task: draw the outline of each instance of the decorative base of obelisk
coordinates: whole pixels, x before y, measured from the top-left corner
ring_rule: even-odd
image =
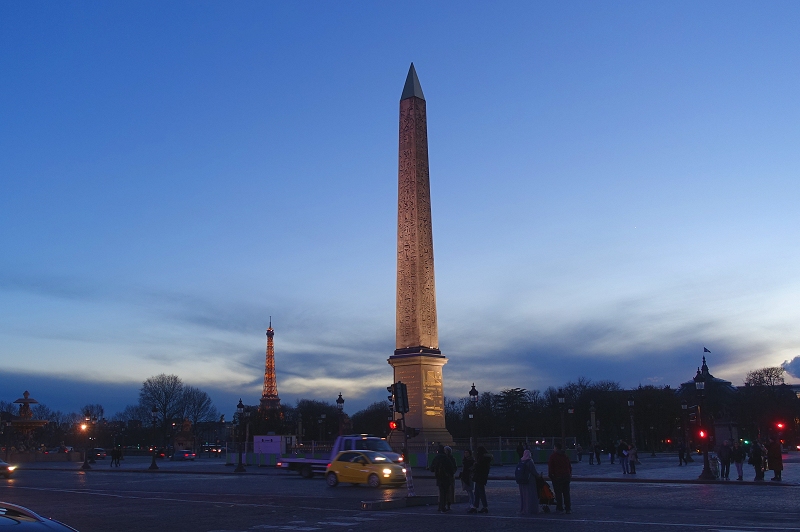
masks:
[[[448,359],[436,350],[420,348],[416,353],[396,354],[388,359],[388,363],[394,367],[394,382],[402,382],[406,384],[408,393],[409,411],[405,416],[406,426],[420,430],[419,434],[408,442],[414,444],[428,442],[442,443],[448,446],[454,442],[445,425],[445,410],[443,390],[442,368]],[[390,434],[389,440],[392,447],[401,448],[404,443],[404,435],[400,432]],[[396,419],[400,419],[400,414],[395,414]],[[406,349],[395,352],[409,351]]]

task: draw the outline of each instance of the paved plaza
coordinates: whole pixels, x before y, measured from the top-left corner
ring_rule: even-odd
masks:
[[[623,476],[618,465],[589,466],[585,460],[575,465],[575,481],[572,485],[573,511],[571,515],[542,514],[532,517],[517,516],[518,493],[511,466],[496,467],[487,489],[490,511],[489,515],[466,515],[466,504],[459,503],[450,514],[438,514],[435,505],[379,511],[360,511],[362,501],[405,497],[405,488],[372,490],[364,486],[327,487],[321,478],[306,480],[293,473],[249,466],[245,474],[236,474],[220,460],[203,458],[193,462],[159,461],[160,471],[148,472],[149,460],[145,457],[129,457],[120,468],[110,469],[108,460],[95,464],[90,472],[79,471],[80,463],[25,464],[14,478],[0,481],[0,498],[63,521],[82,532],[182,530],[210,532],[264,530],[319,530],[366,531],[404,528],[422,530],[529,530],[533,525],[540,530],[675,530],[679,528],[711,530],[800,530],[800,464],[794,455],[787,455],[783,483],[722,482],[709,484],[694,482],[702,467],[702,460],[680,468],[672,456],[643,457],[636,476]],[[435,482],[421,469],[415,475],[416,495],[435,495]]]

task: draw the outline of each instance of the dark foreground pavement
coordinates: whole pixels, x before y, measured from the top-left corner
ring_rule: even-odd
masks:
[[[327,487],[322,479],[306,480],[295,475],[264,468],[250,468],[246,475],[238,475],[218,463],[202,462],[194,464],[164,464],[161,472],[147,473],[143,463],[135,474],[100,466],[86,473],[70,468],[21,469],[13,480],[0,479],[0,499],[23,505],[45,515],[59,519],[83,532],[112,531],[164,531],[241,532],[255,530],[316,530],[369,531],[403,529],[454,531],[503,530],[561,530],[592,531],[649,530],[800,530],[800,486],[752,485],[730,482],[722,484],[680,484],[649,482],[573,482],[573,515],[542,514],[532,517],[517,517],[518,488],[511,480],[491,480],[488,487],[489,515],[466,515],[466,504],[456,505],[450,514],[438,514],[435,505],[387,511],[360,511],[360,501],[406,496],[405,489],[371,489],[361,486]],[[437,489],[431,479],[419,478],[415,482],[417,495],[434,495]],[[132,460],[122,468],[136,469]]]

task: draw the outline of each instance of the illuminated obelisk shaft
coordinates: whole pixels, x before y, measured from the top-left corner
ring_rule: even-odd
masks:
[[[396,350],[388,362],[394,367],[394,380],[407,384],[410,410],[406,417],[407,426],[420,429],[419,440],[436,441],[453,441],[445,427],[442,367],[447,361],[439,349],[436,305],[427,136],[426,103],[412,63],[400,101],[398,195],[398,225],[396,323]]]

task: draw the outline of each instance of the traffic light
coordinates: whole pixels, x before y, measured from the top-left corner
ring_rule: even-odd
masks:
[[[700,429],[698,432],[698,436],[701,440],[705,440],[707,436],[707,432],[703,429]]]
[[[784,427],[784,424],[782,422],[778,422],[777,424],[776,422],[776,426],[779,431],[782,431]]]
[[[387,390],[390,394],[388,397],[388,401],[394,405],[396,396],[396,386],[397,385],[393,384],[386,388]],[[394,406],[392,406],[392,410],[394,410]]]
[[[397,429],[398,427],[398,423],[396,421],[392,420],[393,421],[389,421],[389,427],[390,431],[398,430]]]
[[[412,438],[418,436],[420,432],[420,429],[410,427],[406,427],[405,430],[406,435],[408,438]]]
[[[409,405],[407,391],[407,385],[399,381],[394,384],[395,392],[395,411],[399,413],[405,413],[409,412]]]

